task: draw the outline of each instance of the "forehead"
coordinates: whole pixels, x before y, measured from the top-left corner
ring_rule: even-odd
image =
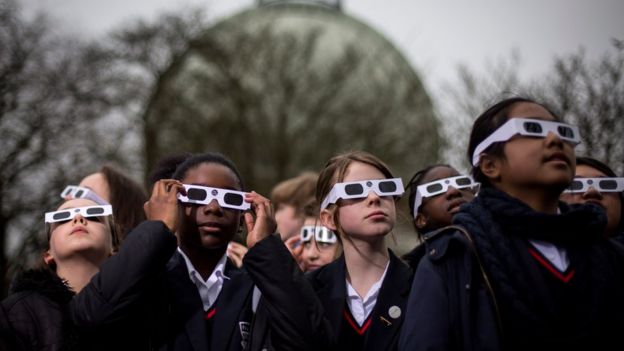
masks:
[[[557,120],[547,109],[540,105],[535,103],[525,102],[520,102],[511,106],[508,113],[509,118],[519,117],[522,118],[531,118],[550,121],[555,121]]]
[[[91,200],[87,199],[73,199],[67,201],[62,204],[61,205],[57,210],[61,210],[71,208],[84,207],[89,206],[93,206],[98,205],[98,204]]]
[[[304,221],[304,225],[307,226],[314,226],[321,225],[319,219],[315,217],[306,217],[306,219]]]
[[[187,171],[185,176],[182,180],[183,183],[207,186],[220,188],[240,190],[240,185],[237,177],[231,169],[223,165],[216,163],[202,163],[197,166],[192,168]]]
[[[379,179],[385,179],[385,176],[380,170],[373,166],[359,161],[353,161],[348,167],[342,182],[358,181],[362,180]]]
[[[603,177],[607,177],[607,175],[600,171],[590,166],[586,165],[577,165],[576,167],[576,171],[575,176],[580,177],[590,178]]]
[[[452,177],[460,175],[458,171],[453,168],[445,166],[439,166],[435,167],[427,172],[420,183],[422,184],[441,179],[446,178]]]

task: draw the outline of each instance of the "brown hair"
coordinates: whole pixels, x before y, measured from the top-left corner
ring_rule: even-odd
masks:
[[[327,196],[335,184],[343,181],[348,168],[353,162],[359,162],[367,164],[376,168],[388,178],[394,178],[393,174],[385,163],[375,156],[365,151],[351,151],[335,156],[328,161],[319,175],[316,190],[316,199],[318,203],[322,203],[323,199]],[[334,222],[337,224],[337,230],[338,238],[343,238],[345,233],[340,226],[339,211],[333,211]],[[332,204],[327,208],[336,209],[336,204]]]
[[[103,174],[109,186],[110,200],[116,219],[117,230],[121,242],[131,230],[146,219],[143,207],[144,203],[149,199],[144,189],[135,181],[122,173],[110,165],[104,165],[98,172]]]
[[[295,209],[296,215],[304,215],[304,207],[310,204],[314,199],[315,192],[318,176],[316,172],[306,171],[297,176],[283,181],[277,184],[273,189],[270,196],[273,204],[276,208],[281,204],[292,205]]]

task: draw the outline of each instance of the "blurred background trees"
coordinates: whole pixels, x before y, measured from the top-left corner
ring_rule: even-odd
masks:
[[[599,60],[589,61],[582,50],[553,60],[550,73],[536,81],[527,81],[517,75],[520,52],[488,65],[488,74],[476,74],[472,67],[459,66],[457,82],[443,84],[440,94],[430,95],[415,72],[392,45],[372,29],[344,15],[325,9],[312,9],[303,30],[295,21],[301,10],[290,8],[287,15],[279,15],[277,6],[245,12],[212,26],[202,9],[189,9],[163,14],[153,21],[134,20],[103,36],[89,41],[62,31],[44,15],[26,18],[15,0],[0,0],[0,273],[5,278],[0,285],[0,297],[5,295],[12,270],[36,262],[42,249],[43,213],[54,208],[60,201],[58,194],[65,184],[74,184],[106,162],[114,162],[136,179],[145,179],[155,162],[162,156],[180,151],[220,151],[235,159],[250,187],[266,194],[275,183],[307,169],[318,170],[331,155],[350,149],[368,149],[389,163],[406,181],[416,170],[432,162],[448,162],[468,170],[465,151],[472,121],[488,105],[505,94],[520,93],[547,100],[564,114],[565,119],[579,126],[585,139],[578,152],[602,159],[622,174],[624,167],[624,151],[621,136],[624,131],[624,44],[614,38],[612,49]]]

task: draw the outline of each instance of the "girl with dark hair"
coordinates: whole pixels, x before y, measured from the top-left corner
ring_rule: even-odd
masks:
[[[416,271],[400,341],[400,350],[496,350],[573,349],[620,349],[624,347],[620,335],[624,325],[624,256],[619,246],[602,235],[606,219],[603,211],[595,206],[569,206],[558,201],[560,194],[572,182],[575,166],[574,147],[581,141],[577,128],[561,122],[555,114],[543,105],[525,98],[513,98],[499,102],[485,111],[473,124],[467,156],[473,165],[473,177],[482,184],[478,197],[461,208],[452,221],[457,226],[426,237],[427,250]]]
[[[452,224],[452,217],[459,211],[460,206],[472,200],[478,190],[478,184],[473,181],[471,177],[462,175],[454,168],[448,165],[439,164],[427,167],[415,173],[408,184],[409,194],[408,198],[410,211],[413,217],[413,223],[421,244],[402,257],[414,271],[419,261],[425,253],[424,234]]]
[[[166,308],[168,312],[165,322],[163,345],[169,350],[239,350],[248,345],[254,312],[260,295],[255,293],[253,284],[244,271],[238,269],[228,258],[226,253],[228,245],[245,221],[250,237],[273,233],[276,227],[270,201],[254,192],[245,193],[242,177],[233,163],[224,156],[216,153],[206,153],[189,157],[177,167],[172,177],[183,184],[186,194],[179,197],[179,211],[178,248],[167,266],[167,286],[156,288],[170,291]]]
[[[80,327],[98,330],[118,330],[121,323],[134,322],[133,329],[125,323],[125,342],[132,346],[124,349],[201,350],[240,350],[249,346],[252,320],[260,295],[254,292],[253,284],[244,271],[238,269],[227,259],[226,252],[228,244],[244,222],[251,238],[267,235],[274,232],[276,226],[270,201],[254,192],[245,193],[242,178],[233,163],[223,155],[212,153],[189,156],[177,167],[172,179],[158,180],[154,186],[152,198],[144,207],[148,216],[160,204],[168,209],[164,222],[176,223],[170,227],[176,234],[178,246],[176,252],[169,252],[169,262],[154,259],[148,267],[141,267],[138,276],[126,277],[126,273],[108,277],[110,281],[92,280],[95,291],[99,292],[101,298],[76,311],[74,318]],[[133,249],[136,256],[155,255],[166,239],[156,236],[142,246],[129,248],[124,244],[121,251]],[[119,291],[135,293],[123,300],[111,298],[117,296]],[[135,270],[134,261],[127,260],[128,270]],[[128,243],[138,239],[129,236]]]
[[[624,177],[618,177],[615,173],[609,166],[598,160],[587,157],[577,157],[576,162],[576,167],[575,178],[570,186],[564,192],[561,196],[561,200],[571,204],[580,203],[591,203],[599,206],[604,209],[607,215],[607,223],[605,231],[606,235],[624,243],[624,206]]]
[[[343,255],[335,261],[313,271],[304,278],[295,261],[278,238],[270,237],[258,242],[245,257],[244,264],[262,293],[269,311],[271,328],[275,349],[310,350],[395,350],[404,316],[404,309],[410,285],[411,270],[385,246],[385,238],[393,230],[396,219],[396,201],[404,191],[401,179],[394,177],[386,165],[376,157],[366,152],[358,151],[339,155],[331,159],[320,173],[315,196],[320,204],[320,220],[322,225],[335,232],[342,242]]]

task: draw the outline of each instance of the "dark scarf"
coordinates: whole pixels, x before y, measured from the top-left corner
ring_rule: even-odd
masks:
[[[614,286],[621,290],[622,272],[607,240],[603,236],[607,216],[598,206],[590,205],[569,206],[560,202],[560,214],[554,215],[536,212],[524,203],[494,188],[488,187],[482,189],[473,202],[465,205],[453,222],[463,226],[473,235],[477,251],[493,284],[494,292],[503,315],[503,336],[507,343],[529,342],[548,339],[554,335],[548,314],[550,301],[542,301],[536,287],[544,288],[545,284],[530,266],[531,261],[527,259],[526,241],[531,239],[549,242],[567,250],[573,265],[581,267],[582,273],[576,277],[583,280],[574,296],[579,296],[585,301],[579,301],[577,306],[588,306],[574,309],[578,323],[576,329],[592,336],[603,332],[595,329],[605,326],[605,309],[609,308],[608,293]]]

